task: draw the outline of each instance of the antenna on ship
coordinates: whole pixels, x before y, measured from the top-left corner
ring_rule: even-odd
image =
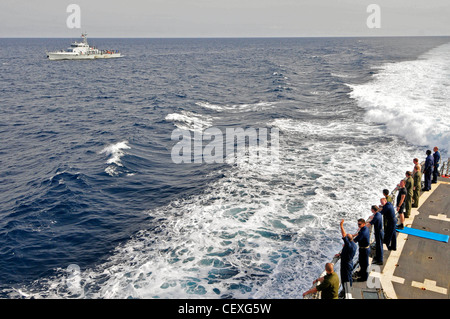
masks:
[[[84,33],[83,32],[81,36],[83,39],[83,41],[86,45],[87,43],[87,33],[85,32]]]

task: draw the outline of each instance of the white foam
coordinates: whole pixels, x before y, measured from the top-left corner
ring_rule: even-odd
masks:
[[[182,113],[171,113],[166,116],[165,120],[173,122],[178,128],[186,130],[195,131],[202,131],[207,128],[212,126],[213,118],[209,116],[198,114],[191,112],[185,111],[180,112]]]
[[[105,172],[111,176],[116,176],[119,174],[117,170],[117,167],[123,167],[123,165],[121,161],[121,159],[125,154],[126,153],[122,150],[130,149],[130,148],[127,143],[129,143],[126,141],[122,141],[117,143],[106,146],[101,152],[100,150],[100,154],[105,154],[109,156],[109,158],[106,162],[107,164],[111,164],[105,169]]]
[[[195,104],[199,106],[204,108],[213,110],[218,111],[223,111],[223,107],[219,105],[206,102],[196,102]]]
[[[350,96],[358,101],[359,105],[366,109],[366,119],[371,122],[385,124],[389,133],[398,134],[414,144],[431,148],[437,146],[448,151],[450,147],[450,123],[447,118],[450,113],[450,55],[450,44],[446,44],[429,51],[417,60],[394,63],[389,63],[383,66],[380,72],[374,76],[373,80],[367,83],[359,85],[349,85],[352,89]]]
[[[275,103],[271,102],[261,101],[263,102],[253,103],[231,104],[226,104],[222,105],[209,103],[210,102],[200,102],[194,103],[203,108],[210,109],[219,112],[231,112],[236,113],[243,112],[256,111],[260,111],[269,108],[275,107]]]
[[[314,95],[323,96],[331,94],[331,92],[327,91],[310,91],[310,94]]]
[[[308,289],[312,281],[322,270],[324,265],[340,249],[339,220],[345,218],[348,231],[356,230],[356,219],[370,215],[370,205],[378,203],[383,188],[392,188],[402,176],[387,174],[412,167],[411,158],[416,156],[395,139],[381,147],[376,140],[386,133],[379,127],[349,120],[326,124],[283,118],[272,121],[271,125],[280,128],[280,165],[272,165],[270,159],[265,163],[249,161],[243,157],[234,165],[214,174],[222,173],[224,177],[210,184],[203,193],[172,201],[168,206],[145,212],[153,217],[154,223],[117,248],[107,262],[94,269],[80,270],[82,293],[78,296],[88,298],[215,298],[225,296],[237,298],[298,298],[302,292]],[[43,290],[35,292],[22,289],[23,293],[34,296],[71,297],[71,292],[64,289],[66,282],[62,276],[50,279]]]
[[[348,74],[337,73],[333,73],[332,71],[331,76],[332,76],[340,78],[354,78],[357,76]]]

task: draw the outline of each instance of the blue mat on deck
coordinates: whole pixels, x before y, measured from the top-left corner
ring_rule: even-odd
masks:
[[[449,237],[450,236],[437,233],[430,232],[422,230],[412,228],[408,227],[406,227],[402,229],[397,229],[397,231],[403,233],[420,237],[430,239],[447,243],[449,239]]]

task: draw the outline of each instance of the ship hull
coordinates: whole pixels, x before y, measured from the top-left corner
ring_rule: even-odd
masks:
[[[47,55],[49,60],[86,60],[103,59],[118,58],[122,57],[121,53],[103,54],[97,54],[81,55],[75,54],[55,53],[48,53]]]

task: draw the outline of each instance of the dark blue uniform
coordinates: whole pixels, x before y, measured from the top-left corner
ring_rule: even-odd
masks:
[[[368,276],[368,274],[367,270],[369,265],[370,243],[370,233],[369,229],[365,226],[363,226],[359,231],[358,235],[354,238],[354,242],[357,242],[359,246],[359,264],[361,268],[360,273],[361,278],[363,281],[367,280]]]
[[[383,223],[381,214],[378,212],[376,212],[373,217],[371,222],[370,222],[373,227],[375,237],[376,251],[375,258],[374,258],[376,262],[381,263],[383,262],[383,239],[384,235],[383,230]]]
[[[424,191],[428,191],[431,190],[431,181],[432,175],[434,168],[434,159],[432,155],[428,155],[425,162],[424,171],[425,175],[424,186]]]
[[[356,245],[353,241],[349,241],[348,237],[344,237],[343,236],[344,246],[340,255],[341,259],[341,270],[340,268],[341,281],[342,283],[347,282],[352,283],[353,261],[356,251]]]
[[[389,250],[396,250],[396,228],[397,220],[395,210],[393,206],[390,202],[387,202],[383,207],[381,214],[383,215],[387,222],[385,230],[384,238],[384,242]]]
[[[439,151],[436,151],[433,155],[434,163],[434,167],[433,174],[432,183],[437,183],[438,171],[439,164],[438,164],[440,160],[440,155]]]

